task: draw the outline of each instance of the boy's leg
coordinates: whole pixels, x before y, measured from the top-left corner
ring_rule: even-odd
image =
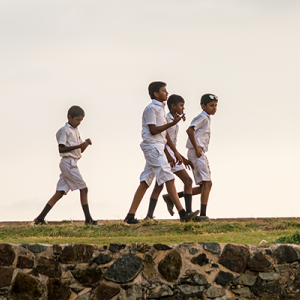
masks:
[[[35,224],[37,225],[41,223],[42,224],[46,224],[46,222],[44,219],[45,217],[56,203],[56,202],[62,198],[65,193],[64,191],[56,191],[55,193],[50,199],[46,205],[43,210],[40,214],[34,221]]]
[[[130,208],[128,213],[125,219],[124,218],[124,222],[131,224],[134,224],[139,222],[138,220],[134,218],[136,211],[144,195],[148,188],[149,187],[145,181],[141,181],[139,186],[136,191]]]
[[[85,225],[98,225],[98,222],[92,219],[91,215],[90,214],[88,202],[88,198],[87,196],[88,192],[88,188],[86,187],[87,188],[80,189],[80,197],[82,208],[84,212],[85,218]]]
[[[196,217],[199,212],[199,210],[198,210],[193,213],[187,213],[183,208],[179,200],[175,186],[174,181],[174,179],[166,182],[166,187],[169,195],[171,199],[176,207],[178,211],[180,216],[180,220],[183,222],[186,222],[191,220]]]
[[[202,186],[201,203],[201,212],[200,216],[206,216],[206,209],[212,185],[212,181],[203,181]]]
[[[157,182],[156,182],[155,186],[151,195],[150,200],[147,216],[146,216],[145,220],[149,219],[147,218],[153,219],[153,215],[157,202],[157,200],[163,188],[163,184],[159,186]]]

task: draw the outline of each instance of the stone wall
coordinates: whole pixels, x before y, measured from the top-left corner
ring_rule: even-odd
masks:
[[[31,244],[22,244],[18,245],[0,244],[0,300],[47,300],[101,300],[117,300],[160,299],[170,300],[223,299],[262,299],[266,300],[287,299],[300,299],[300,268],[299,264],[300,256],[300,247],[293,245],[273,245],[268,248],[254,246],[210,243],[185,243],[169,246],[162,244],[149,245],[140,243],[131,244],[111,244],[107,246],[102,246],[75,244],[57,244],[53,245]]]

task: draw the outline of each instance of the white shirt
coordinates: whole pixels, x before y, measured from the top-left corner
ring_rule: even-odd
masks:
[[[151,104],[146,107],[143,113],[142,120],[142,137],[143,141],[140,145],[143,151],[146,151],[153,148],[153,146],[163,151],[166,143],[167,142],[166,137],[166,130],[158,134],[154,135],[150,134],[149,125],[161,126],[168,123],[167,122],[164,108],[165,104],[153,99]]]
[[[79,132],[77,128],[73,128],[69,123],[67,123],[61,128],[60,128],[56,134],[56,137],[58,144],[61,144],[67,147],[75,146],[81,144],[82,142]],[[76,159],[80,159],[81,157],[81,150],[82,149],[78,148],[69,152],[61,153],[60,154],[61,157],[68,157],[66,156],[72,157]]]
[[[169,135],[171,140],[175,147],[176,147],[177,143],[177,137],[179,129],[179,125],[177,122],[175,125],[167,129],[167,131]],[[172,123],[174,119],[173,115],[169,112],[167,115],[167,123]]]
[[[202,150],[207,153],[210,139],[210,126],[211,120],[209,115],[204,111],[203,110],[200,114],[193,119],[190,125],[190,127],[194,127],[194,133],[196,142],[200,150]],[[188,138],[186,146],[187,148],[192,149],[194,148],[190,140],[190,138]]]

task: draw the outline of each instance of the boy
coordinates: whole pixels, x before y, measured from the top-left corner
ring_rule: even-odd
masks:
[[[210,139],[210,124],[211,122],[210,115],[214,115],[217,111],[218,97],[212,94],[205,94],[201,97],[201,101],[200,103],[203,110],[200,114],[193,119],[190,126],[187,130],[188,138],[186,146],[188,149],[188,159],[193,163],[194,167],[193,172],[195,181],[197,185],[201,186],[201,211],[200,215],[195,220],[199,222],[204,221],[209,221],[209,219],[206,215],[206,210],[209,196],[212,185],[211,176],[209,165],[207,158],[205,154],[208,150],[208,147]]]
[[[199,211],[188,213],[184,210],[179,200],[174,183],[174,177],[164,151],[167,142],[174,153],[176,159],[182,162],[182,158],[172,143],[166,130],[179,122],[182,118],[182,116],[175,114],[173,122],[167,124],[164,108],[168,94],[165,82],[151,82],[148,88],[149,94],[153,102],[147,106],[143,113],[142,124],[142,138],[143,140],[140,146],[144,154],[146,161],[145,167],[140,177],[140,184],[134,196],[129,212],[123,222],[130,224],[134,224],[140,222],[133,217],[146,191],[155,176],[158,186],[159,186],[165,183],[169,194],[179,213],[181,222],[187,222],[196,216]]]
[[[192,210],[192,194],[200,193],[199,187],[192,189],[192,180],[184,168],[182,164],[175,163],[176,158],[173,151],[166,144],[165,153],[170,164],[172,172],[181,179],[184,184],[184,193],[181,193],[185,200],[186,212],[190,213]],[[181,96],[173,94],[168,98],[167,103],[169,109],[169,113],[167,115],[167,123],[172,123],[176,114],[183,115],[183,120],[185,120],[183,113],[185,101]],[[157,200],[162,189],[163,189],[163,185],[159,186],[156,184],[150,198],[149,209],[146,217],[144,220],[150,219],[154,220],[153,217],[153,213],[157,203]],[[179,129],[178,122],[177,124],[167,129],[167,132],[174,146],[176,147],[177,141],[177,137]],[[169,196],[170,195],[162,195],[167,205],[169,211],[172,216],[174,215],[173,208],[174,205]],[[183,162],[186,167],[190,168],[190,165],[193,169],[191,162],[185,159],[182,155]]]
[[[86,139],[83,143],[80,137],[77,127],[79,126],[85,115],[84,110],[78,106],[72,106],[68,111],[67,115],[68,121],[56,134],[61,161],[59,165],[61,172],[55,193],[49,201],[41,213],[34,221],[34,225],[42,224],[46,225],[45,217],[60,198],[67,194],[69,190],[80,190],[80,198],[85,217],[85,225],[97,225],[97,221],[94,221],[90,215],[87,196],[88,190],[85,182],[84,182],[77,166],[77,162],[81,157],[81,153],[83,153],[87,147],[87,146],[92,144],[90,139]]]

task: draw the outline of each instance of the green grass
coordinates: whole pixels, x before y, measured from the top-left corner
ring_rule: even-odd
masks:
[[[70,222],[64,222],[58,225],[34,226],[30,224],[13,226],[12,225],[0,227],[0,242],[17,244],[22,243],[46,243],[50,244],[59,243],[77,243],[106,245],[110,243],[126,243],[139,242],[151,244],[158,243],[173,244],[187,242],[213,242],[243,244],[258,244],[263,240],[268,241],[261,246],[267,246],[280,240],[281,243],[294,243],[295,239],[290,240],[282,238],[282,236],[290,236],[298,233],[298,242],[300,239],[300,223],[296,220],[264,220],[260,219],[259,221],[246,221],[238,220],[234,222],[227,222],[213,221],[205,223],[182,223],[175,221],[160,221],[156,223],[152,221],[144,221],[139,224],[133,225],[128,225],[121,221],[114,221],[104,222],[101,227],[85,226],[79,226],[78,224]]]

